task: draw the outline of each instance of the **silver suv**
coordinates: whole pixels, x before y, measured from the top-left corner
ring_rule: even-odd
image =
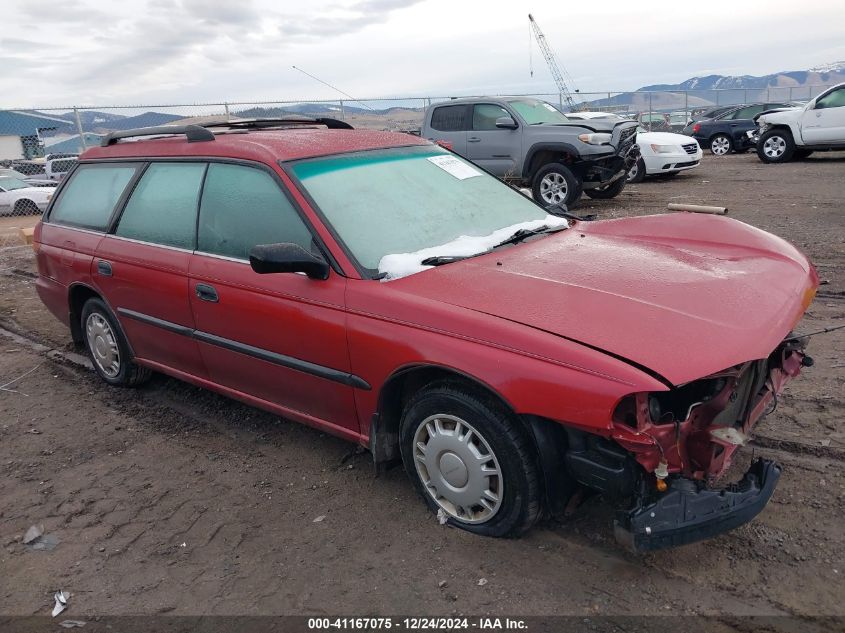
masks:
[[[530,186],[535,200],[544,205],[564,204],[572,206],[584,192],[591,198],[605,199],[617,196],[625,186],[625,175],[640,155],[636,141],[636,122],[605,120],[574,121],[547,102],[527,97],[479,97],[456,99],[431,105],[426,111],[421,133],[423,137],[441,144],[499,177],[522,186]]]

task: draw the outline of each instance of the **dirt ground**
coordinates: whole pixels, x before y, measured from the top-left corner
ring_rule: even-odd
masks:
[[[27,341],[0,334],[0,442],[0,615],[47,614],[57,589],[72,592],[68,617],[127,614],[369,614],[650,615],[689,614],[721,616],[724,630],[735,630],[728,617],[747,615],[845,616],[845,529],[842,522],[845,497],[845,329],[813,339],[809,352],[817,363],[789,386],[776,411],[759,425],[757,439],[741,453],[740,470],[755,453],[779,460],[786,468],[771,503],[754,522],[706,542],[637,557],[619,548],[612,537],[612,508],[594,497],[564,524],[544,522],[521,540],[486,539],[438,525],[399,468],[377,478],[368,455],[337,439],[162,376],[136,391],[108,388],[89,371],[57,359],[47,350],[69,350],[69,333],[42,307],[33,290],[34,262],[27,247],[0,249],[0,327],[26,337]],[[667,201],[727,205],[731,216],[790,239],[811,256],[824,282],[801,327],[806,332],[845,321],[845,154],[838,152],[784,165],[764,165],[752,154],[717,158],[706,155],[700,168],[671,180],[651,180],[628,187],[616,201],[585,201],[577,210],[611,217],[664,211]],[[47,552],[22,544],[23,533],[35,523],[59,542]]]

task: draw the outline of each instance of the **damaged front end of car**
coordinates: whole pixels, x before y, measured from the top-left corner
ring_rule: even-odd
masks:
[[[753,427],[762,417],[772,412],[786,383],[799,374],[802,367],[812,365],[812,359],[805,354],[806,338],[788,337],[767,358],[741,364],[666,391],[633,394],[623,398],[614,411],[609,438],[570,430],[565,460],[567,471],[577,482],[611,497],[630,501],[618,514],[615,523],[616,540],[634,551],[646,551],[685,544],[705,539],[736,527],[752,519],[764,508],[775,489],[781,470],[777,463],[757,458],[739,482],[721,487],[717,482],[730,465],[738,449],[749,441]]]

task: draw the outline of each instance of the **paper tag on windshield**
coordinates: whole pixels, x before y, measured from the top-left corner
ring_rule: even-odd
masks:
[[[431,156],[427,160],[431,162],[450,174],[457,179],[462,180],[481,175],[480,171],[450,155]]]

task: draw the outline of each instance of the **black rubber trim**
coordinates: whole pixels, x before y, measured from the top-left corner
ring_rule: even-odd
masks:
[[[117,312],[121,315],[134,320],[158,327],[167,331],[185,336],[192,337],[194,330],[191,328],[177,324],[128,309],[124,308],[118,308]]]
[[[118,313],[129,318],[213,345],[311,375],[350,386],[357,389],[370,390],[371,386],[363,379],[356,375],[263,349],[197,330],[124,308],[118,308]]]

